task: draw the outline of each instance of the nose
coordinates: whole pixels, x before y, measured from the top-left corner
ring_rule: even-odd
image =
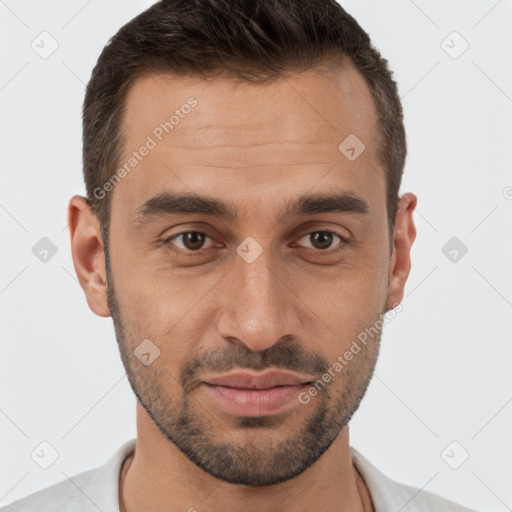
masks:
[[[263,351],[276,343],[284,336],[299,336],[300,320],[298,306],[301,302],[293,289],[293,283],[289,280],[289,275],[271,262],[272,256],[269,249],[265,249],[256,260],[249,263],[237,255],[232,269],[223,279],[217,295],[219,308],[217,329],[220,335],[228,341],[244,344],[251,351]]]

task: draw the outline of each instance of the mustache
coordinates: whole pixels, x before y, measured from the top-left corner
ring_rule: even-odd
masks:
[[[329,367],[325,358],[318,354],[304,349],[295,339],[290,337],[279,341],[270,347],[262,351],[252,351],[242,344],[231,344],[227,347],[218,348],[207,352],[204,351],[185,364],[180,373],[180,383],[185,390],[191,389],[200,379],[201,374],[212,373],[226,373],[234,369],[245,369],[257,371],[261,371],[272,368],[299,372],[319,376],[326,373]]]

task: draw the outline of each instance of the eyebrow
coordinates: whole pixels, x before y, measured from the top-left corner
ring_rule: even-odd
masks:
[[[209,196],[190,194],[178,194],[168,191],[164,191],[153,197],[136,209],[135,214],[135,224],[143,225],[155,218],[175,214],[184,214],[189,215],[200,214],[212,216],[234,221],[238,218],[236,207],[231,204],[223,202]],[[333,192],[318,194],[305,194],[296,199],[287,199],[278,216],[279,221],[291,217],[303,216],[312,214],[333,213],[365,214],[369,213],[369,206],[365,200],[350,192]]]

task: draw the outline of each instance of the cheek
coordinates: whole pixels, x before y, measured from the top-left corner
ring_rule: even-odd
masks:
[[[111,258],[116,296],[122,305],[123,311],[135,318],[142,324],[150,322],[153,326],[161,324],[165,329],[178,322],[206,294],[213,284],[208,283],[212,279],[197,278],[191,274],[184,276],[168,266],[163,258],[154,258],[152,254],[144,255],[142,251],[135,249],[129,251],[125,254],[118,254]]]
[[[190,359],[191,355],[197,350],[197,344],[209,327],[208,321],[211,317],[209,310],[212,301],[209,295],[217,280],[204,277],[200,279],[178,277],[170,272],[157,272],[138,266],[129,270],[129,265],[124,262],[117,268],[124,268],[124,274],[119,270],[115,276],[115,292],[122,313],[126,331],[127,343],[134,347],[146,338],[150,340],[160,349],[159,362],[177,378],[182,364]]]
[[[306,320],[302,323],[307,334],[306,339],[316,339],[321,338],[321,351],[329,358],[334,359],[348,348],[353,340],[367,328],[372,327],[384,312],[387,292],[387,262],[378,260],[374,255],[364,260],[359,260],[357,267],[345,268],[340,268],[335,275],[330,275],[328,279],[307,277],[303,279],[298,294],[306,305],[303,310]]]
[[[388,263],[386,256],[381,253],[369,251],[365,253],[361,251],[340,265],[325,272],[321,270],[314,272],[303,272],[291,281],[302,298],[308,303],[315,304],[320,311],[329,311],[331,317],[336,318],[339,313],[347,317],[356,317],[379,310],[387,291]]]

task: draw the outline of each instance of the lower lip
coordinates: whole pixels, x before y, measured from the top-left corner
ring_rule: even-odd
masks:
[[[259,417],[274,414],[282,410],[287,405],[294,401],[298,403],[297,397],[307,386],[307,384],[281,386],[265,389],[242,389],[204,383],[207,390],[217,401],[232,413],[241,416]]]

